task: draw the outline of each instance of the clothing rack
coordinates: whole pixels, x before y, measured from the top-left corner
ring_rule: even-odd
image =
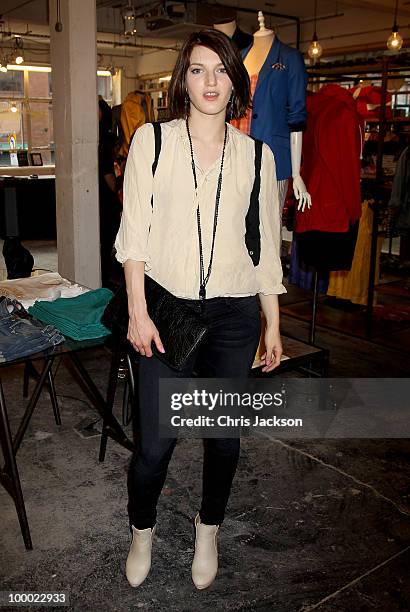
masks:
[[[375,274],[377,263],[377,249],[380,213],[387,206],[389,191],[383,171],[383,147],[388,125],[397,122],[397,119],[387,119],[386,113],[388,82],[390,78],[395,78],[399,76],[410,76],[410,53],[406,51],[393,56],[387,53],[373,59],[363,58],[358,60],[340,61],[312,66],[308,70],[310,85],[321,85],[329,83],[337,83],[356,82],[358,77],[362,75],[369,75],[374,80],[381,80],[381,95],[380,114],[378,122],[379,130],[377,144],[376,173],[375,179],[366,180],[362,178],[362,194],[367,193],[369,197],[375,198],[375,202],[371,206],[373,213],[368,290],[366,310],[365,331],[367,337],[371,337],[373,324],[375,285]],[[318,303],[318,271],[315,269],[312,305],[312,313],[309,334],[309,342],[314,343],[315,338]]]

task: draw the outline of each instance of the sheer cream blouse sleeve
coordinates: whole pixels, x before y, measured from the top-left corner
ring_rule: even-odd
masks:
[[[152,124],[145,124],[135,132],[129,151],[124,177],[123,197],[123,211],[119,230],[115,241],[116,257],[120,263],[124,263],[127,259],[146,262],[146,270],[150,267],[150,260],[147,248],[148,237],[152,213],[151,200],[153,184],[152,173],[152,165],[154,158],[154,141]]]
[[[261,248],[259,265],[255,268],[258,286],[258,292],[266,295],[287,293],[282,283],[283,275],[280,257],[281,240],[280,209],[276,176],[276,168],[273,154],[268,145],[264,144],[262,151],[261,178],[260,195],[260,226]]]

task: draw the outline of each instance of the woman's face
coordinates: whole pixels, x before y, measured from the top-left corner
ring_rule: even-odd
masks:
[[[200,46],[196,46],[192,51],[190,59],[190,64],[186,76],[186,86],[188,95],[192,105],[200,112],[207,115],[215,115],[226,112],[226,108],[232,92],[232,83],[220,58],[214,51],[206,47]]]

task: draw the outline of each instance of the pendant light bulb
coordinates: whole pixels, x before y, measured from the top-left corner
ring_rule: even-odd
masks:
[[[314,32],[312,40],[309,46],[307,51],[308,55],[311,59],[315,60],[321,57],[323,51],[322,47],[318,41],[317,30],[316,32],[317,14],[317,0],[315,0],[314,5]]]
[[[387,48],[392,51],[399,51],[403,44],[403,39],[400,35],[398,31],[397,19],[398,9],[398,0],[396,0],[395,4],[394,17],[392,32],[387,41]]]
[[[396,24],[393,28],[392,32],[387,41],[387,48],[392,51],[396,51],[400,50],[403,44],[403,39],[400,34],[399,34],[397,25]]]
[[[21,65],[24,61],[23,52],[23,41],[19,36],[15,36],[15,46],[14,55],[15,59],[14,60],[17,65]]]
[[[16,113],[18,109],[17,110],[17,106],[15,102],[13,102],[10,109],[12,111],[10,112]]]
[[[316,33],[315,33],[311,43],[310,44],[308,50],[308,54],[311,59],[317,59],[321,57],[323,51],[322,47],[318,41],[318,39]]]
[[[4,73],[8,72],[8,69],[6,64],[2,64],[0,68],[0,71]]]

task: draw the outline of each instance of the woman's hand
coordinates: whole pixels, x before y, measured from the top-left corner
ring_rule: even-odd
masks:
[[[280,334],[277,325],[267,325],[265,330],[264,339],[266,351],[261,357],[262,371],[266,373],[271,371],[280,365],[281,357],[283,352]]]
[[[264,337],[266,352],[261,356],[262,372],[269,372],[279,366],[281,357],[283,351],[280,334],[279,319],[279,307],[278,296],[274,294],[267,295],[259,294],[259,296],[262,308],[266,321],[266,326],[264,334]]]
[[[144,314],[131,314],[129,322],[127,338],[136,351],[147,357],[152,357],[153,353],[151,348],[152,342],[154,342],[159,352],[165,353],[157,328],[146,311]]]
[[[145,265],[143,261],[126,260],[124,267],[128,299],[129,324],[127,338],[135,350],[144,356],[151,357],[153,353],[151,347],[153,341],[159,352],[165,353],[157,328],[149,316],[147,310],[144,289],[144,269]]]

